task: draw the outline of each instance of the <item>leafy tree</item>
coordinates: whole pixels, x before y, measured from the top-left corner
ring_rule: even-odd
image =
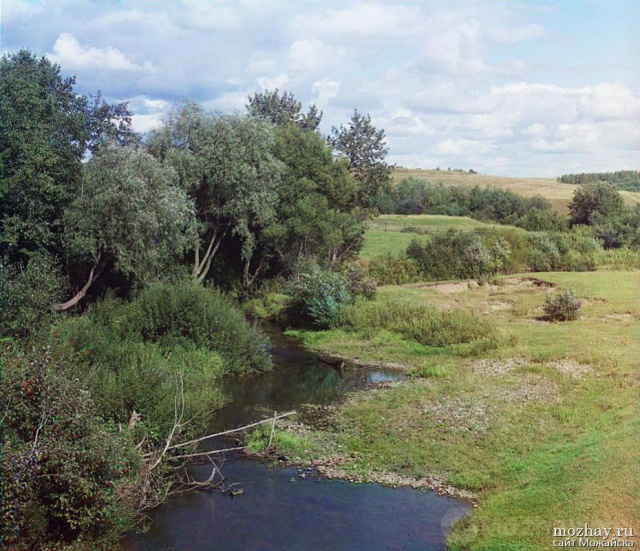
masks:
[[[322,118],[322,112],[318,112],[317,106],[311,105],[306,115],[302,111],[302,105],[292,94],[285,91],[281,96],[277,88],[273,91],[266,90],[248,97],[248,103],[246,107],[250,115],[264,117],[270,120],[274,124],[278,126],[284,126],[290,124],[295,124],[304,130],[317,131]]]
[[[385,161],[388,150],[385,146],[385,137],[384,130],[377,130],[371,123],[370,115],[363,116],[355,109],[348,126],[332,127],[332,134],[328,139],[328,143],[341,155],[348,160],[350,170],[354,175],[359,183],[360,187],[357,199],[360,206],[370,208],[374,206],[376,198],[381,190],[389,180],[392,168]]]
[[[0,235],[4,235],[0,250],[9,256],[12,263],[18,260],[26,261],[33,252],[43,249],[56,253],[60,245],[63,212],[75,197],[82,181],[82,159],[87,151],[96,151],[103,142],[113,139],[122,142],[135,141],[135,134],[130,131],[130,115],[126,104],[107,105],[99,93],[94,99],[74,93],[75,77],[62,78],[59,67],[44,57],[37,58],[25,49],[15,54],[9,54],[0,59],[0,196]]]
[[[624,203],[622,197],[617,189],[611,184],[602,182],[584,184],[577,188],[569,207],[571,225],[587,225],[593,223],[592,216],[597,213],[602,218],[606,219],[620,215],[624,209]]]
[[[88,290],[107,267],[142,280],[153,278],[164,261],[170,256],[183,253],[192,233],[193,205],[183,190],[178,187],[175,173],[170,167],[164,167],[153,157],[146,152],[129,147],[110,147],[98,152],[87,164],[85,183],[80,194],[70,206],[65,215],[65,243],[70,265],[88,274],[86,282],[70,300],[58,306],[62,310],[67,310],[84,298]]]
[[[276,219],[263,231],[263,246],[278,262],[280,267],[289,272],[293,271],[299,261],[311,257],[330,264],[346,254],[357,252],[362,240],[364,228],[358,208],[354,206],[357,190],[357,184],[348,171],[344,162],[334,160],[330,149],[320,135],[304,131],[295,124],[277,128],[275,154],[285,165],[282,181],[279,190],[279,199]]]
[[[247,116],[207,114],[198,104],[188,102],[177,106],[164,126],[150,137],[150,151],[177,171],[182,186],[195,201],[200,237],[194,245],[193,279],[203,282],[223,241],[230,234],[237,236],[241,242],[240,251],[244,285],[248,286],[264,266],[264,259],[253,259],[257,246],[259,230],[274,219],[282,164],[273,156],[274,138],[274,127],[259,118]]]

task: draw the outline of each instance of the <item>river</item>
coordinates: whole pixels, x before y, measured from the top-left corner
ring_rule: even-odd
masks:
[[[260,461],[244,459],[230,455],[220,468],[225,478],[245,491],[236,497],[219,493],[194,492],[171,498],[166,504],[151,513],[151,528],[144,534],[131,534],[122,542],[126,551],[235,551],[372,551],[381,550],[440,551],[445,549],[445,536],[452,522],[469,511],[471,507],[465,502],[410,488],[388,488],[375,484],[356,484],[313,477],[300,477],[297,469],[289,467],[270,467]],[[264,375],[225,380],[224,386],[233,401],[214,415],[211,429],[218,431],[234,428],[271,414],[296,409],[304,405],[329,405],[337,402],[349,392],[361,390],[373,384],[403,379],[405,374],[389,369],[347,366],[342,377],[332,368],[318,361],[317,356],[303,348],[273,325],[265,326],[273,344],[274,370]],[[191,474],[204,480],[210,472],[211,466],[194,466]]]

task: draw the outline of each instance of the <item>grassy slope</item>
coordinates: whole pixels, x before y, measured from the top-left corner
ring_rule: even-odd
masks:
[[[309,346],[370,361],[400,361],[413,366],[436,365],[445,370],[447,377],[416,380],[358,397],[343,408],[335,439],[356,459],[347,466],[354,471],[391,471],[411,475],[443,474],[451,483],[481,492],[481,504],[474,514],[455,530],[449,541],[451,549],[496,550],[551,549],[553,526],[577,526],[587,522],[592,526],[640,527],[640,447],[640,421],[638,415],[640,376],[635,344],[640,338],[639,272],[633,272],[535,274],[564,288],[573,287],[585,301],[584,316],[577,322],[555,324],[539,321],[546,289],[523,283],[480,287],[457,293],[442,293],[432,286],[418,285],[381,288],[379,301],[396,298],[429,303],[441,308],[463,308],[491,316],[505,334],[513,335],[492,353],[490,363],[457,357],[450,350],[436,351],[382,333],[369,338],[339,331],[301,334]],[[524,359],[513,366],[512,358]]]
[[[422,235],[401,230],[413,227],[421,231],[435,231],[453,229],[467,231],[479,229],[492,229],[501,230],[514,229],[513,226],[500,225],[482,222],[466,217],[455,217],[439,215],[381,215],[369,223],[369,228],[366,232],[364,246],[360,253],[361,259],[368,259],[375,256],[388,254],[395,255],[404,251],[414,238],[425,239]]]
[[[552,179],[534,178],[515,178],[481,175],[444,171],[397,168],[392,175],[394,181],[398,182],[409,175],[425,179],[435,183],[442,183],[446,185],[475,186],[485,187],[494,186],[509,190],[527,197],[541,195],[550,201],[555,207],[563,212],[567,212],[567,207],[577,186],[568,184],[561,184]],[[633,205],[640,204],[640,194],[631,192],[622,191],[621,193],[628,204]]]

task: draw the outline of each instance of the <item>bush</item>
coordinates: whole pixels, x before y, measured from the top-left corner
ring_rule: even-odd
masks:
[[[55,315],[55,305],[62,301],[66,288],[66,282],[60,272],[59,268],[49,255],[43,253],[33,256],[26,266],[22,268],[16,265],[3,267],[0,259],[0,334],[8,336],[23,337],[39,332],[53,320]]]
[[[334,327],[340,315],[353,298],[349,291],[345,279],[338,274],[329,270],[322,269],[317,266],[311,266],[297,276],[293,283],[293,291],[288,310],[288,314],[293,325],[321,329],[328,329]]]
[[[248,324],[242,313],[229,298],[221,293],[190,282],[175,284],[154,284],[144,291],[130,304],[130,312],[125,323],[135,327],[144,341],[155,342],[167,348],[177,344],[191,343],[219,353],[223,359],[227,370],[233,372],[253,371],[258,372],[265,371],[271,368],[268,339],[256,328]]]
[[[546,296],[544,308],[546,316],[549,321],[567,321],[576,320],[580,317],[582,304],[575,296],[572,289],[567,291],[563,291],[554,296],[550,294]]]
[[[208,420],[208,412],[223,405],[224,401],[218,380],[225,374],[268,369],[271,361],[267,351],[268,341],[258,330],[248,324],[232,303],[214,291],[189,283],[177,285],[158,284],[151,287],[130,304],[111,299],[97,303],[85,316],[69,319],[55,326],[50,337],[53,353],[61,357],[73,358],[77,369],[89,382],[92,394],[102,415],[118,423],[126,423],[134,409],[143,416],[138,430],[155,441],[164,438],[174,419],[174,397],[184,389],[185,419],[194,419],[186,430],[190,433],[198,432]]]
[[[352,298],[360,296],[367,300],[371,300],[375,297],[377,285],[375,280],[367,275],[363,269],[356,265],[350,264],[342,271],[342,276],[345,280],[347,287],[347,289]]]
[[[423,276],[432,280],[462,279],[473,278],[482,281],[505,270],[511,254],[511,247],[504,237],[496,233],[490,232],[482,234],[476,233],[450,230],[446,232],[434,233],[427,242],[422,243],[417,240],[412,241],[406,251],[407,257],[414,261],[418,269]]]
[[[86,386],[67,372],[65,364],[57,363],[43,351],[29,359],[5,356],[3,360],[2,397],[4,411],[2,467],[3,482],[2,509],[3,543],[13,549],[56,549],[75,540],[93,540],[95,549],[99,548],[98,540],[111,549],[120,533],[130,527],[133,511],[129,481],[137,471],[139,458],[126,432],[119,432],[113,424],[106,423],[97,415],[95,406]]]
[[[411,259],[403,257],[385,256],[378,256],[371,259],[368,266],[368,274],[380,285],[401,285],[414,282],[419,280],[419,273],[415,262]]]

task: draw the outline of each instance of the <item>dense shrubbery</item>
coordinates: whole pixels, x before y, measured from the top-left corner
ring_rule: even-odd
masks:
[[[582,304],[575,296],[572,289],[567,291],[563,291],[555,295],[548,294],[545,300],[544,309],[546,316],[549,321],[569,321],[576,320],[580,317]]]
[[[54,319],[56,303],[62,300],[66,289],[66,285],[58,267],[48,255],[39,254],[33,256],[25,269],[15,264],[7,267],[3,267],[0,259],[0,335],[19,337],[24,337],[39,331]]]
[[[531,230],[558,230],[566,227],[566,220],[558,213],[552,209],[551,203],[542,197],[527,198],[507,190],[495,187],[482,187],[447,186],[430,182],[411,176],[404,179],[393,189],[386,189],[378,199],[378,208],[382,214],[435,214],[455,216],[468,216],[481,220],[491,221],[503,224],[512,224]]]
[[[435,233],[425,242],[414,240],[407,249],[407,257],[414,262],[422,278],[429,280],[468,279],[475,279],[481,282],[489,277],[500,274],[518,273],[528,271],[583,271],[596,269],[595,252],[601,249],[597,240],[583,232],[568,233],[524,232],[515,231],[503,232],[486,231],[480,232],[467,232],[450,230],[446,232]]]
[[[102,414],[117,422],[126,422],[134,410],[143,415],[139,431],[149,431],[151,436],[162,439],[173,421],[175,397],[183,386],[186,418],[195,418],[188,429],[192,432],[203,427],[207,420],[206,412],[222,405],[223,399],[214,381],[225,374],[247,371],[263,371],[269,368],[268,342],[262,334],[248,324],[230,300],[214,291],[188,283],[175,285],[159,284],[150,287],[130,304],[111,299],[100,302],[83,317],[70,319],[57,325],[52,333],[51,342],[54,353],[62,357],[73,357],[79,370],[90,380],[90,389]]]
[[[414,260],[404,257],[397,257],[388,255],[386,256],[380,256],[372,258],[368,266],[368,273],[379,285],[401,285],[418,281],[420,277],[418,269]]]
[[[288,306],[286,316],[290,325],[320,329],[326,329],[334,327],[347,305],[354,302],[357,295],[369,299],[375,295],[375,282],[355,266],[348,267],[343,273],[321,268],[316,265],[311,265],[302,269],[292,283],[291,296]]]
[[[105,423],[99,416],[86,386],[62,363],[53,361],[44,351],[28,358],[6,355],[3,359],[2,395],[3,423],[3,450],[2,472],[3,480],[2,511],[3,543],[13,549],[60,549],[60,542],[69,543],[74,540],[94,540],[92,548],[98,549],[100,540],[110,549],[113,545],[113,540],[132,520],[131,480],[136,471],[139,459],[131,443],[128,431],[120,432],[113,423]]]

